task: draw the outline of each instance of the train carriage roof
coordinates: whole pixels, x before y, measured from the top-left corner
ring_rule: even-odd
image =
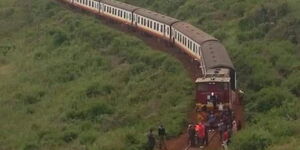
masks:
[[[107,4],[112,6],[126,10],[131,12],[139,8],[140,7],[138,7],[128,4],[117,1],[111,0],[102,0],[101,3]]]
[[[152,19],[168,25],[172,25],[174,23],[179,21],[176,19],[162,14],[152,11],[142,8],[137,10],[136,9],[135,14],[136,14]]]
[[[184,34],[184,35],[188,37],[196,42],[201,45],[204,42],[210,40],[217,40],[217,39],[208,34],[201,30],[185,22],[178,22],[176,23],[172,26],[172,27]]]
[[[202,42],[201,48],[206,69],[221,68],[228,68],[234,70],[235,70],[232,62],[224,46],[218,41],[207,41],[203,43]]]

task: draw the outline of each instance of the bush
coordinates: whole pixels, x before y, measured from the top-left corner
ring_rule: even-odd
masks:
[[[98,131],[88,131],[84,132],[84,133],[80,135],[79,140],[80,138],[80,143],[83,144],[89,145],[94,143],[95,142],[97,138],[97,134],[95,133]]]
[[[267,148],[271,143],[272,138],[269,132],[265,131],[262,129],[252,128],[248,128],[248,129],[241,131],[238,135],[233,137],[233,141],[231,145],[230,143],[230,148],[232,148],[234,150],[263,150]]]
[[[251,110],[249,111],[258,112],[266,112],[272,109],[273,108],[277,108],[283,105],[283,103],[293,100],[294,97],[287,91],[281,88],[275,87],[267,87],[269,88],[264,88],[262,89],[258,92],[253,95],[252,96],[248,105],[246,106]]]
[[[78,135],[76,132],[72,131],[65,131],[63,134],[62,138],[64,142],[69,143],[76,139],[77,139]]]

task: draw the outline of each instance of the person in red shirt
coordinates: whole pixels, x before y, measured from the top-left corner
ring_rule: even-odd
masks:
[[[205,136],[205,125],[204,124],[200,122],[200,123],[195,126],[195,129],[197,137],[197,144],[201,145],[199,146],[202,147],[203,147],[203,143]]]

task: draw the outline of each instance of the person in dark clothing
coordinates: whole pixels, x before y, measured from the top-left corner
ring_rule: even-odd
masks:
[[[210,100],[213,104],[214,109],[218,108],[217,107],[217,97],[214,93],[213,91],[210,96]]]
[[[226,129],[226,126],[223,120],[222,121],[222,118],[218,124],[218,128],[220,139],[220,141],[224,140],[221,138],[223,138],[223,134]]]
[[[193,147],[194,145],[195,147],[195,135],[196,131],[195,130],[195,126],[193,124],[189,124],[187,132],[188,132],[188,137],[189,137],[188,141],[189,139],[188,143],[189,141],[188,145]]]
[[[148,145],[147,150],[153,150],[155,146],[156,143],[155,138],[153,132],[153,131],[154,130],[150,129],[148,134],[147,135],[148,141]]]
[[[159,149],[163,149],[167,150],[167,147],[165,142],[166,138],[166,131],[163,125],[160,125],[158,129],[159,141]]]
[[[208,136],[209,124],[208,123],[204,123],[205,127],[205,131],[204,144],[207,145],[208,145],[209,140],[208,142],[208,140],[209,136],[208,138],[209,134]]]
[[[207,123],[209,124],[210,129],[208,130],[213,130],[215,126],[216,121],[216,117],[214,113],[212,112],[210,112],[209,116],[208,114],[208,119]]]

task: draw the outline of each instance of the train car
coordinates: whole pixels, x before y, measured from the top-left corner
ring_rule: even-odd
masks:
[[[172,41],[174,45],[175,45],[181,49],[191,57],[200,63],[201,70],[204,75],[206,71],[202,53],[202,44],[203,42],[213,40],[215,41],[218,40],[211,36],[197,28],[187,23],[183,22],[178,22],[173,25],[172,26],[172,33],[173,31],[172,37]]]
[[[80,8],[88,10],[95,13],[99,13],[101,6],[99,1],[93,0],[70,0],[70,1],[72,4],[73,5]]]
[[[170,41],[171,39],[171,27],[174,23],[178,22],[178,20],[174,18],[160,14],[156,12],[141,8],[135,11],[134,12],[134,23],[135,27],[142,31],[150,33],[153,35],[158,37],[159,38]]]
[[[131,26],[133,25],[134,18],[133,17],[133,13],[136,9],[137,10],[141,8],[135,6],[120,2],[111,0],[103,0],[99,3],[101,3],[101,15],[108,17],[112,19]]]

